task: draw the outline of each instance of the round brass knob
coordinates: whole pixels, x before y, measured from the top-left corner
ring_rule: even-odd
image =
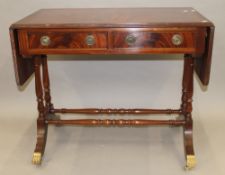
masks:
[[[86,44],[89,46],[91,46],[95,44],[95,37],[92,35],[87,35],[87,36],[85,40]]]
[[[126,42],[129,46],[133,45],[136,41],[136,36],[135,36],[131,34],[127,35],[125,40]]]
[[[40,38],[40,42],[42,46],[48,46],[51,42],[51,40],[49,36],[43,36]]]
[[[181,45],[183,42],[183,37],[179,34],[174,34],[172,37],[172,43],[177,46]]]
[[[40,42],[42,46],[46,46],[50,45],[51,41],[49,36],[43,36],[40,38]]]

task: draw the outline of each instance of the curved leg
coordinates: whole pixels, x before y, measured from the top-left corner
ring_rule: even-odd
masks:
[[[41,164],[42,158],[44,154],[45,147],[47,138],[47,124],[44,123],[46,122],[40,119],[38,119],[37,122],[37,140],[35,150],[33,154],[33,156],[32,163],[37,165]]]
[[[193,87],[193,57],[190,55],[185,55],[184,62],[184,70],[182,86],[182,104],[181,106],[182,112],[185,118],[185,125],[183,126],[184,138],[184,147],[186,162],[186,166],[184,167],[188,170],[194,168],[196,164],[196,160],[194,152],[193,143],[193,124],[191,112],[192,112],[192,107]]]
[[[186,117],[185,115],[186,119],[186,124],[185,124],[183,129],[184,131],[184,145],[186,160],[186,167],[185,165],[186,170],[188,170],[194,168],[196,164],[196,160],[194,152],[193,143],[193,129],[192,131],[193,125],[191,115],[192,114],[188,114]]]
[[[36,56],[35,59],[35,87],[38,105],[38,109],[39,115],[37,121],[37,138],[36,147],[33,155],[33,159],[32,160],[33,164],[41,164],[41,162],[44,152],[46,143],[47,135],[47,129],[48,125],[45,122],[46,116],[46,112],[44,104],[43,95],[43,89],[42,85],[40,68],[41,64],[41,57]]]

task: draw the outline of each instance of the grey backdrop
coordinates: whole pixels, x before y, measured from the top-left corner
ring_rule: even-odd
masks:
[[[216,27],[213,54],[213,60],[210,84],[206,91],[202,91],[195,78],[194,109],[193,114],[195,125],[195,147],[199,166],[189,174],[224,174],[224,154],[225,110],[225,82],[224,78],[225,72],[225,50],[224,45],[225,37],[224,33],[225,27],[224,14],[225,1],[221,0],[192,0],[186,1],[182,0],[166,1],[160,0],[154,1],[138,0],[70,0],[66,1],[60,0],[22,0],[18,1],[8,0],[0,0],[0,24],[1,28],[0,43],[0,153],[0,174],[55,174],[106,174],[146,174],[156,173],[163,174],[184,174],[182,167],[184,163],[182,144],[182,130],[178,128],[157,127],[147,128],[126,128],[122,129],[110,128],[92,128],[72,127],[50,128],[44,163],[41,167],[37,168],[30,163],[31,157],[35,144],[35,137],[36,101],[34,91],[34,81],[32,80],[28,87],[22,92],[17,89],[14,76],[10,43],[8,29],[10,24],[40,8],[95,7],[150,7],[175,6],[179,7],[190,6],[195,8],[208,18],[213,21]],[[139,57],[140,61],[135,60],[136,56],[117,56],[123,60],[114,61],[112,56],[81,56],[61,56],[67,60],[63,62],[58,61],[58,57],[52,56],[49,64],[53,99],[55,106],[62,107],[148,107],[156,108],[169,107],[179,107],[181,91],[181,76],[183,65],[180,55],[170,55],[173,61],[168,61],[164,55],[145,55]],[[94,61],[81,61],[80,59],[88,57]],[[107,61],[97,61],[104,58],[110,59]],[[79,59],[76,61],[69,61],[72,59]],[[125,61],[129,57],[131,61]],[[76,117],[88,117],[76,115]]]

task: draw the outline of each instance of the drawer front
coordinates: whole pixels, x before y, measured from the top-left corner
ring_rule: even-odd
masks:
[[[193,49],[193,51],[196,47],[196,42],[197,36],[195,32],[189,31],[181,32],[183,31],[116,31],[112,32],[112,47],[116,49],[147,49],[174,49],[174,51],[180,50],[183,49]]]
[[[151,53],[193,53],[198,54],[203,52],[205,48],[205,29],[191,28],[106,28],[102,29],[97,29],[22,29],[18,31],[18,36],[20,52],[22,55],[43,54],[114,54],[128,54]]]
[[[44,30],[43,32],[40,30],[35,30],[27,31],[21,30],[19,33],[19,40],[21,52],[25,54],[39,54],[70,53],[76,53],[77,50],[102,50],[107,49],[108,44],[107,33],[107,32],[103,31],[99,31],[65,30]]]

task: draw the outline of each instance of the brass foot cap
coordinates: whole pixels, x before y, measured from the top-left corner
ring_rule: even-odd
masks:
[[[196,159],[195,155],[187,155],[186,160],[186,164],[185,168],[186,170],[190,170],[194,168],[195,167],[197,162],[196,163]]]
[[[41,163],[42,158],[42,154],[39,152],[34,152],[33,154],[32,163],[35,165],[40,165]]]

